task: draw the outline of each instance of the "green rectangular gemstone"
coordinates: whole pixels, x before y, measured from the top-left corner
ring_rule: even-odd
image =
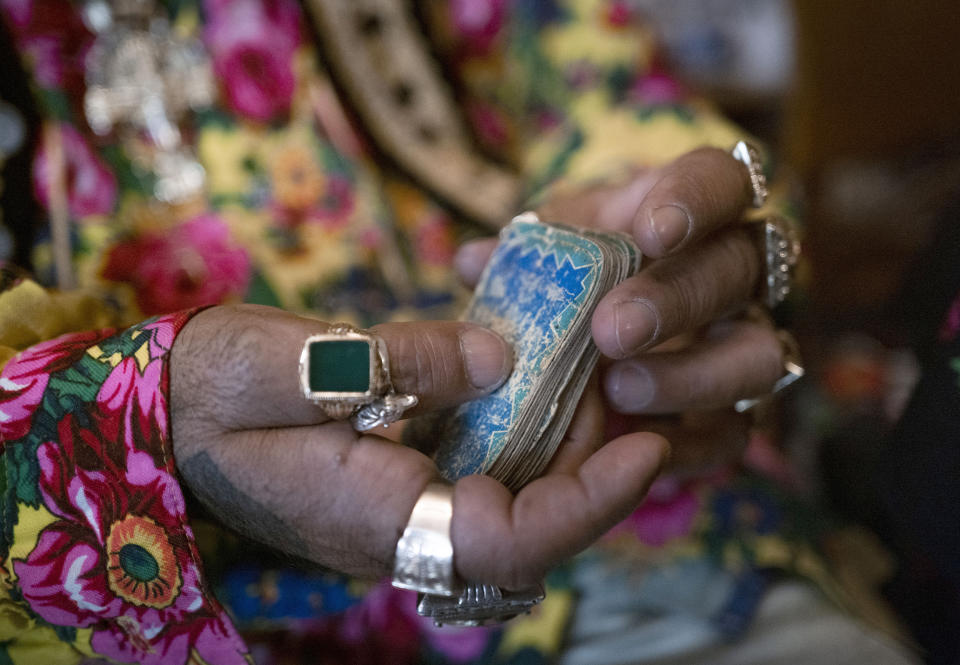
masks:
[[[364,393],[370,389],[370,346],[366,340],[326,340],[313,342],[309,345],[309,387],[312,392],[347,392]]]

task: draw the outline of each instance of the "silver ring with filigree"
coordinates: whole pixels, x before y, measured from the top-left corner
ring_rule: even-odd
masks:
[[[794,271],[798,263],[801,249],[798,234],[794,225],[789,219],[775,214],[758,223],[759,247],[763,272],[763,280],[760,289],[759,298],[766,307],[773,309],[783,302],[792,291]]]
[[[731,151],[731,155],[745,166],[748,173],[753,196],[752,201],[753,207],[760,208],[765,204],[768,194],[766,177],[764,173],[762,159],[760,151],[750,143],[741,140],[736,143]]]

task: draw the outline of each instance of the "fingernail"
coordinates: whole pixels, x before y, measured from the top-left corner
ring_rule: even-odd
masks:
[[[636,413],[641,411],[650,404],[654,395],[654,383],[648,371],[640,365],[632,363],[623,363],[613,367],[607,376],[606,383],[608,397],[616,410],[625,413]]]
[[[678,246],[686,238],[690,228],[690,219],[686,212],[677,205],[665,205],[654,210],[650,217],[650,227],[662,246],[664,253],[668,253]]]
[[[624,357],[643,349],[655,340],[659,334],[660,324],[659,316],[653,306],[645,300],[630,300],[619,303],[615,310],[615,326],[617,342],[621,353]]]
[[[467,377],[473,387],[477,389],[486,391],[494,389],[506,379],[512,364],[512,353],[509,346],[502,338],[491,331],[481,327],[471,327],[460,334],[460,344],[466,367]]]

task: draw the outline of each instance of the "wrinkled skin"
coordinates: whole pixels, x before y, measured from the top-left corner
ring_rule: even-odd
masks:
[[[452,532],[457,572],[465,579],[518,588],[537,581],[552,566],[583,549],[637,507],[654,477],[666,465],[672,440],[674,461],[693,466],[717,463],[739,455],[747,422],[728,408],[734,400],[768,392],[782,369],[782,351],[769,322],[733,317],[755,293],[760,273],[759,257],[748,232],[737,224],[751,196],[745,169],[723,151],[702,148],[660,169],[641,173],[625,185],[595,189],[545,203],[540,212],[544,219],[630,232],[650,261],[640,273],[611,290],[595,309],[592,335],[604,358],[559,451],[544,474],[514,495],[490,477],[470,476],[455,484]],[[332,421],[300,395],[295,369],[304,339],[327,325],[270,308],[237,305],[201,311],[184,329],[173,348],[171,383],[173,438],[178,467],[188,487],[226,524],[272,546],[344,572],[368,576],[388,574],[397,540],[418,496],[438,472],[427,455],[378,434],[358,434],[346,423]],[[411,416],[476,398],[497,388],[510,372],[511,348],[496,335],[460,321],[384,324],[374,329],[387,343],[395,388],[421,397]],[[456,265],[467,284],[475,282],[492,250],[494,241],[479,241],[461,249]],[[619,420],[620,434],[607,441],[605,418],[610,409],[628,416]]]

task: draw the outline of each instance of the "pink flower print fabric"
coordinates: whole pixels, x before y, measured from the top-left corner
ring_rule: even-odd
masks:
[[[4,566],[15,574],[22,603],[42,622],[60,628],[60,636],[78,636],[76,629],[89,629],[89,647],[96,655],[115,661],[162,665],[196,662],[224,665],[247,663],[246,648],[221,607],[206,590],[192,530],[187,522],[184,495],[175,478],[168,423],[169,353],[176,334],[190,318],[192,311],[157,318],[121,332],[103,331],[68,335],[23,351],[4,367],[0,380],[0,432],[4,444],[0,458],[7,473],[2,542]],[[15,527],[21,514],[35,529]],[[28,554],[11,558],[13,547]],[[37,522],[35,514],[48,516]]]

